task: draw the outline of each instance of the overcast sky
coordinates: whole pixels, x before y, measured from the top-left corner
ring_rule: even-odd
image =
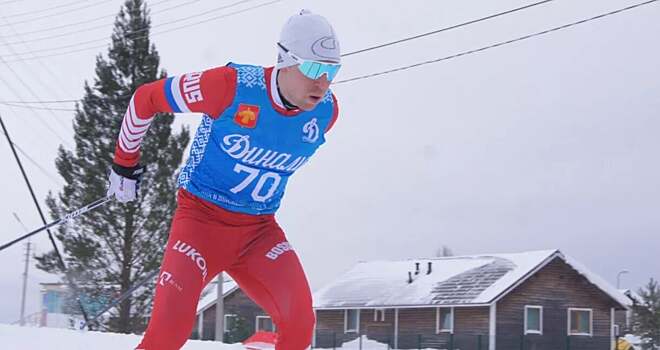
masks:
[[[660,121],[660,51],[656,42],[660,27],[660,3],[654,3],[623,13],[528,40],[429,65],[335,86],[341,117],[315,158],[291,180],[278,218],[302,260],[315,291],[360,260],[430,257],[444,244],[456,254],[503,253],[542,249],[561,249],[615,285],[617,273],[625,268],[630,272],[621,276],[621,287],[636,289],[652,278],[660,279],[660,166],[658,160]],[[163,67],[171,74],[183,74],[233,62],[272,65],[276,55],[275,45],[282,23],[303,6],[326,16],[334,24],[344,53],[438,29],[531,3],[527,1],[394,1],[315,1],[287,0],[197,25],[190,24],[269,2],[254,0],[220,11],[216,9],[233,1],[152,0],[152,33]],[[0,102],[82,98],[84,81],[94,79],[94,57],[106,48],[80,49],[107,44],[121,0],[91,0],[53,10],[47,8],[72,3],[67,0],[0,0]],[[516,14],[345,58],[339,80],[443,57],[552,28],[640,2],[625,0],[557,0]],[[63,184],[54,167],[57,146],[72,147],[72,112],[28,110],[0,104],[0,112],[17,145],[40,167],[22,157],[41,204],[48,191],[57,191]],[[5,138],[1,138],[0,149],[3,170],[0,174],[0,243],[8,241],[24,232],[11,213],[16,213],[30,229],[42,226]],[[18,320],[24,245],[18,245],[0,252],[0,323]],[[30,266],[28,314],[40,310],[38,283],[57,279]],[[38,56],[77,50],[70,54],[20,61],[33,55],[19,53],[65,46],[97,39],[102,40],[63,49],[33,53]],[[199,124],[199,115],[177,115],[176,126]],[[39,254],[51,248],[44,232],[34,239]],[[41,38],[73,31],[81,33],[36,41]],[[57,29],[51,27],[88,20],[95,21]],[[50,107],[73,109],[73,104],[57,104]]]

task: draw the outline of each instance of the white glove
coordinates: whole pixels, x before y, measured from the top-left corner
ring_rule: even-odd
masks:
[[[141,177],[144,172],[144,167],[138,166],[129,168],[120,166],[114,163],[110,170],[109,179],[109,184],[107,192],[107,196],[114,195],[119,202],[126,203],[135,200],[138,196],[138,194]]]

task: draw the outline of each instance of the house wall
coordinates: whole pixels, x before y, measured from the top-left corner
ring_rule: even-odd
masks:
[[[394,321],[395,313],[394,309],[384,309],[385,315],[384,320],[378,312],[376,321],[374,317],[376,313],[376,309],[366,309],[360,311],[360,333],[366,335],[368,339],[375,340],[382,343],[391,343],[393,339],[394,329]]]
[[[628,311],[626,310],[619,310],[615,311],[615,324],[619,326],[619,331],[621,336],[625,335],[627,332],[631,332],[632,331],[628,329],[627,320],[627,315]]]
[[[250,330],[250,334],[253,334],[256,328],[256,316],[268,316],[268,314],[249,298],[242,290],[238,289],[224,298],[224,314],[235,314],[244,319]],[[215,339],[216,308],[214,304],[203,312],[203,323],[201,339],[206,340],[211,340]],[[196,323],[193,330],[197,330],[199,318],[197,315]]]
[[[345,310],[317,310],[316,313],[315,340],[315,347],[320,348],[327,348],[340,347],[344,342],[353,340],[357,338],[357,333],[345,333],[344,330]]]
[[[538,272],[508,294],[497,303],[497,349],[520,348],[520,342],[524,341],[527,348],[534,346],[540,349],[554,349],[565,348],[567,341],[574,347],[583,350],[609,349],[610,343],[610,329],[611,307],[616,306],[608,296],[559,258],[556,258]],[[566,340],[568,332],[568,308],[592,308],[593,324],[593,337],[585,336],[571,336],[571,340]],[[536,335],[528,334],[523,337],[524,328],[524,311],[525,305],[537,305],[543,307],[543,335]]]
[[[239,289],[225,298],[224,310],[225,314],[234,314],[245,319],[250,327],[250,333],[254,333],[256,329],[256,316],[269,316],[266,312],[248,297],[243,291]]]
[[[487,336],[489,332],[489,307],[461,307],[459,308],[454,308],[454,333],[459,335],[474,336],[482,335]]]
[[[399,309],[399,325],[398,348],[403,349],[415,349],[421,346],[425,348],[446,348],[450,341],[450,333],[444,333],[436,334],[436,308],[411,308],[407,309]],[[452,340],[455,347],[477,345],[477,335],[483,335],[482,345],[486,346],[489,323],[489,307],[466,307],[454,309],[454,330],[456,334]],[[338,347],[345,342],[356,339],[357,333],[344,333],[344,316],[345,310],[317,310],[316,343],[318,348],[332,348],[333,342]],[[375,309],[361,309],[360,314],[360,334],[365,335],[367,339],[374,340],[384,344],[394,345],[395,309],[385,309],[385,321],[374,320]]]
[[[444,349],[450,347],[461,349],[476,347],[480,340],[484,350],[486,349],[489,326],[489,307],[457,307],[453,309],[454,315],[453,332],[437,332],[437,308],[399,309],[399,331],[398,344],[400,349],[434,348]],[[483,339],[478,339],[479,335]]]

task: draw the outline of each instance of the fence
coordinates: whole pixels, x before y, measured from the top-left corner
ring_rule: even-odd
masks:
[[[399,334],[396,340],[392,333],[379,332],[357,333],[348,333],[316,330],[314,348],[319,349],[349,349],[372,350],[411,349],[473,350],[489,350],[489,335],[443,334],[415,334],[411,333]],[[587,336],[560,336],[520,335],[507,337],[499,336],[495,339],[497,350],[613,350],[613,339],[609,337]],[[395,341],[399,344],[395,349]]]

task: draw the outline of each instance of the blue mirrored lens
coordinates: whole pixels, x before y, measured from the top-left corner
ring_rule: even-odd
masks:
[[[300,71],[307,77],[315,80],[319,78],[324,74],[326,74],[329,81],[333,80],[337,74],[341,65],[335,64],[324,64],[319,62],[311,61],[304,61],[299,67]]]

